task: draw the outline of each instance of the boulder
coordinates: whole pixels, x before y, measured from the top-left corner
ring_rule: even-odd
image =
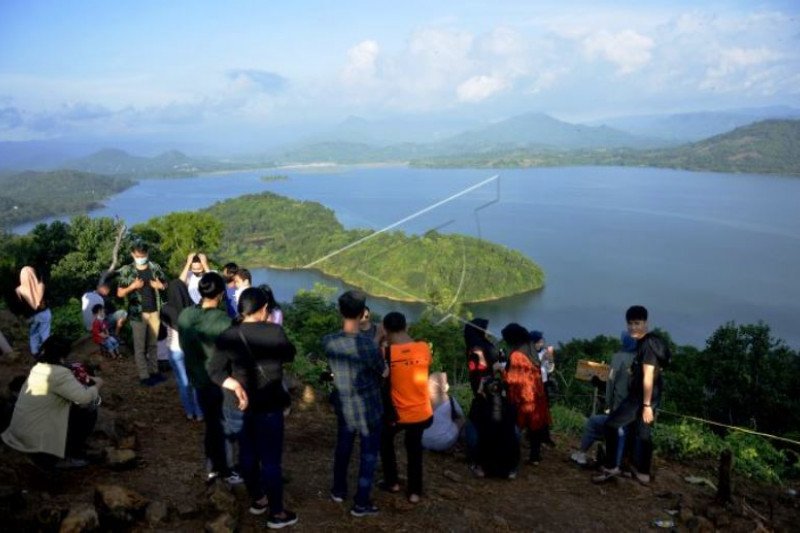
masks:
[[[94,505],[86,503],[79,503],[70,508],[67,515],[61,523],[59,533],[78,533],[96,530],[99,528],[99,518]]]
[[[232,533],[236,531],[238,524],[235,518],[227,513],[221,513],[216,519],[205,524],[205,531],[209,533]]]
[[[114,523],[121,524],[126,524],[134,522],[142,516],[149,501],[134,491],[118,485],[98,485],[95,489],[95,502],[101,516]]]
[[[238,516],[238,504],[235,497],[224,483],[216,482],[208,489],[207,494],[208,500],[211,505],[217,512],[225,514],[226,513],[231,516]]]
[[[457,483],[461,483],[463,478],[462,476],[450,470],[444,470],[443,475],[446,478],[452,481]]]
[[[161,524],[167,520],[169,513],[169,508],[166,503],[158,501],[154,501],[147,505],[145,512],[145,519],[150,526],[156,526]]]
[[[116,470],[122,470],[134,468],[137,462],[137,455],[132,449],[119,449],[110,447],[105,449],[105,461],[108,466]]]

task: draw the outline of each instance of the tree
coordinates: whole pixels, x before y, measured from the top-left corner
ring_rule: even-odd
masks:
[[[154,260],[160,260],[166,270],[174,276],[178,275],[182,269],[189,253],[198,252],[209,254],[217,251],[220,247],[223,225],[215,216],[205,212],[180,212],[152,219],[145,223],[136,225],[131,232],[159,249],[150,253]]]

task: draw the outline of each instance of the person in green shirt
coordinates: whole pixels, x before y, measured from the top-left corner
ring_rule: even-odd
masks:
[[[212,382],[207,370],[207,364],[214,352],[217,339],[221,333],[231,326],[231,320],[225,311],[219,308],[225,292],[225,283],[222,277],[213,271],[203,275],[198,286],[201,297],[200,305],[183,309],[178,318],[178,326],[179,342],[185,357],[185,365],[189,380],[196,390],[197,398],[204,415],[205,431],[204,444],[206,456],[211,464],[211,470],[208,475],[209,482],[221,476],[231,483],[241,483],[241,478],[229,468],[227,461],[223,423],[223,393],[219,386]]]
[[[131,326],[134,351],[134,359],[141,384],[149,387],[165,380],[158,369],[157,350],[157,339],[160,326],[161,292],[166,289],[167,279],[159,265],[149,261],[149,248],[145,243],[137,242],[132,246],[131,253],[133,263],[122,267],[119,272],[117,296],[124,299],[128,307],[128,316]]]

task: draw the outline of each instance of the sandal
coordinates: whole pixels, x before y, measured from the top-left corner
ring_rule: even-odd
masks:
[[[604,467],[600,474],[592,477],[592,482],[597,484],[604,483],[613,479],[620,476],[621,472],[619,468],[609,469]]]

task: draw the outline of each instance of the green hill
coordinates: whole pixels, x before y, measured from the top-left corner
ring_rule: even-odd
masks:
[[[177,150],[168,151],[154,157],[145,157],[132,155],[122,150],[116,149],[104,149],[82,158],[71,160],[61,165],[65,168],[116,176],[124,176],[141,178],[154,177],[172,177],[193,176],[201,173],[237,169],[243,165],[231,165],[206,158],[196,158],[190,157]]]
[[[317,203],[296,201],[270,193],[245,196],[216,204],[206,210],[225,225],[219,256],[253,267],[302,268],[308,266],[360,288],[375,296],[383,296],[397,300],[450,302],[455,299],[462,303],[490,300],[535,290],[543,287],[544,273],[539,266],[519,252],[469,236],[429,232],[424,235],[407,235],[401,232],[375,234],[370,230],[345,230],[331,210]],[[369,237],[364,242],[323,261],[317,261],[358,240]]]
[[[132,186],[136,182],[123,178],[115,178],[71,170],[60,170],[51,172],[26,172],[0,176],[0,228],[9,228],[17,224],[46,217],[84,213],[100,205],[103,200]]]
[[[633,157],[634,162],[651,166],[738,173],[800,175],[800,120],[766,120],[738,128],[728,133],[715,136],[705,140],[671,149],[642,153],[640,162]]]

